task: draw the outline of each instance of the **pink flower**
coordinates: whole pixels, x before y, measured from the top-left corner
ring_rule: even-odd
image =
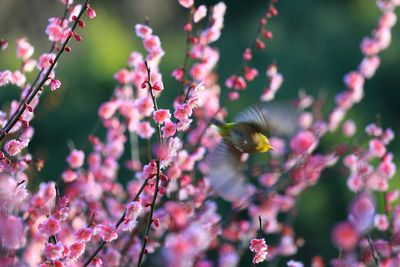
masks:
[[[158,91],[160,91],[164,89],[164,85],[163,85],[162,81],[157,81],[152,85],[152,89]]]
[[[150,161],[149,164],[145,165],[143,168],[143,174],[144,178],[148,179],[152,179],[157,173],[157,163],[156,165],[155,161]]]
[[[291,140],[290,145],[291,148],[295,153],[300,154],[306,153],[310,151],[316,145],[316,141],[317,141],[315,136],[312,132],[308,131],[302,131],[298,133],[297,133],[295,137]]]
[[[347,222],[343,222],[338,224],[334,227],[332,234],[332,238],[334,243],[338,248],[346,250],[351,250],[357,245],[358,241],[358,235],[355,228],[349,223]]]
[[[162,143],[160,147],[157,149],[157,153],[158,157],[161,161],[161,167],[166,167],[169,165],[176,155],[178,150],[182,147],[182,144],[179,138],[175,137],[176,138],[170,138],[166,141]]]
[[[148,96],[144,96],[144,97],[136,99],[135,102],[135,104],[140,113],[144,115],[145,116],[150,116],[152,113],[154,109],[152,101],[150,97]]]
[[[130,81],[131,77],[130,72],[126,69],[121,69],[114,75],[114,79],[116,80],[121,84],[128,84]]]
[[[243,54],[243,59],[246,61],[250,61],[252,58],[252,53],[250,48],[246,48]]]
[[[375,137],[381,136],[383,132],[382,128],[381,128],[375,124],[374,123],[370,123],[372,124],[367,125],[365,129],[365,131],[368,135],[373,136],[377,136]]]
[[[17,40],[17,51],[16,49],[17,57],[19,58],[23,58],[21,59],[26,60],[32,56],[34,52],[34,49],[32,45],[24,38],[21,38]]]
[[[374,138],[376,139],[372,139],[369,143],[369,152],[373,155],[377,157],[382,157],[384,156],[386,152],[386,148],[383,142],[382,142],[378,139]]]
[[[61,84],[61,82],[60,81],[56,79],[52,79],[50,83],[50,87],[51,91],[54,91],[60,88]]]
[[[26,76],[21,72],[18,70],[14,72],[13,71],[10,82],[13,84],[17,85],[17,86],[21,87],[25,84],[26,80]]]
[[[4,215],[0,215],[0,238],[2,246],[8,249],[15,250],[25,246],[26,242],[26,231],[25,226],[21,218],[12,215],[4,217]]]
[[[7,70],[6,70],[2,72],[0,72],[0,86],[2,86],[6,85],[11,81],[11,77],[12,75],[11,71]]]
[[[93,230],[90,228],[81,228],[75,233],[75,237],[78,242],[88,242],[90,241],[93,234]]]
[[[63,181],[67,183],[75,181],[78,177],[77,173],[75,171],[71,170],[67,170],[62,173],[62,177]]]
[[[396,172],[396,165],[395,165],[392,160],[393,158],[392,154],[388,154],[384,156],[383,161],[379,164],[378,169],[380,174],[385,178],[389,179],[393,177]],[[392,156],[390,157],[389,155],[390,155]]]
[[[63,30],[58,21],[56,20],[50,20],[50,22],[46,29],[46,33],[49,37],[49,40],[52,42],[57,42],[63,39]]]
[[[193,6],[194,2],[194,0],[178,0],[179,4],[185,8],[191,8],[189,7]]]
[[[252,239],[250,242],[250,250],[255,253],[255,254],[253,258],[253,263],[256,264],[265,261],[266,257],[268,254],[267,250],[267,246],[264,238],[260,239]]]
[[[81,167],[83,165],[85,156],[84,152],[80,150],[73,149],[67,158],[67,161],[72,169],[76,169]]]
[[[183,105],[178,104],[176,107],[174,114],[174,117],[179,120],[182,121],[186,120],[187,119],[192,115],[192,111],[191,107],[187,104],[181,104]]]
[[[45,247],[44,254],[47,260],[56,260],[62,258],[63,256],[64,247],[61,242],[57,242],[56,244],[50,243],[46,243]]]
[[[87,9],[86,11],[89,18],[92,19],[96,17],[96,13],[94,9],[88,4],[87,5]]]
[[[171,121],[167,120],[169,121],[166,121],[164,127],[162,127],[163,137],[165,138],[174,136],[176,132],[177,128],[176,124]]]
[[[59,220],[54,218],[55,217],[50,217],[43,222],[44,223],[39,224],[38,228],[39,232],[47,237],[57,234],[61,229],[60,221]]]
[[[154,35],[149,35],[151,36],[147,36],[143,41],[143,44],[145,48],[149,53],[154,52],[158,52],[161,48],[161,42],[158,36]]]
[[[182,68],[179,68],[175,69],[172,73],[172,77],[174,77],[177,81],[181,82],[183,80],[184,76],[184,72]]]
[[[358,72],[354,71],[352,71],[350,72],[344,76],[344,82],[347,87],[351,90],[354,91],[358,88],[362,88],[364,84],[364,79],[362,75]]]
[[[55,58],[55,56],[54,54],[44,53],[39,58],[38,63],[38,67],[45,70],[49,68],[51,64],[51,62],[53,62]]]
[[[395,135],[394,134],[393,130],[390,128],[389,128],[385,130],[381,136],[381,139],[383,143],[387,145],[388,144],[393,140]]]
[[[246,80],[251,81],[252,81],[256,78],[258,74],[258,70],[254,68],[246,68],[245,71],[245,76]]]
[[[365,57],[360,64],[358,68],[359,72],[366,78],[371,78],[375,73],[380,64],[380,58],[377,56],[373,56],[371,57]]]
[[[118,233],[117,235],[115,228],[114,230],[114,226],[110,225],[106,226],[106,225],[99,224],[95,226],[94,231],[95,235],[99,236],[102,240],[106,242],[110,242],[118,238]]]
[[[193,19],[194,23],[197,23],[205,17],[207,13],[207,9],[205,5],[200,5],[195,11],[193,15]]]
[[[136,24],[135,27],[135,31],[137,36],[143,39],[148,37],[151,36],[152,32],[152,29],[146,25],[140,24]]]
[[[375,228],[379,230],[380,231],[386,231],[389,227],[389,222],[387,216],[383,214],[376,214],[374,218],[374,224]]]
[[[381,49],[377,40],[376,40],[372,38],[366,37],[362,39],[361,44],[361,50],[365,56],[373,56],[380,52]]]
[[[156,123],[161,124],[163,123],[171,118],[171,114],[169,110],[164,109],[160,109],[158,110],[153,112],[153,118]]]
[[[77,243],[73,243],[69,248],[70,253],[69,254],[69,258],[73,260],[77,260],[82,254],[83,256],[84,250],[85,252],[86,245],[85,243],[75,242]]]
[[[348,137],[350,137],[354,135],[356,131],[356,126],[353,120],[347,120],[343,125],[343,134]]]
[[[15,156],[21,152],[27,145],[27,143],[23,142],[20,141],[15,139],[10,139],[12,140],[8,141],[4,148],[7,153],[11,156]]]
[[[137,125],[136,132],[140,137],[144,139],[148,139],[152,136],[155,131],[155,130],[150,124],[148,121],[145,121],[141,122]]]
[[[111,101],[103,103],[99,108],[98,113],[98,115],[99,117],[104,120],[110,119],[114,114],[118,108],[119,106],[116,101]]]

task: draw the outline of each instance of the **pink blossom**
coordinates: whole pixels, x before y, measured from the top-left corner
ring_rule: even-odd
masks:
[[[368,135],[373,136],[377,136],[375,137],[381,136],[383,132],[382,128],[381,128],[375,124],[374,123],[370,123],[372,124],[367,125],[365,129],[365,131]]]
[[[252,81],[256,78],[258,74],[258,70],[254,68],[246,68],[245,71],[245,76],[246,80],[251,81]]]
[[[347,87],[351,90],[353,91],[357,89],[358,88],[362,88],[364,84],[364,79],[362,75],[358,72],[354,71],[352,71],[350,72],[344,76],[344,82]]]
[[[179,138],[175,137],[176,138],[170,138],[161,144],[161,146],[157,149],[157,153],[158,157],[161,161],[161,167],[167,167],[171,162],[177,154],[177,152],[182,146],[182,144]]]
[[[162,127],[163,137],[165,138],[174,136],[176,132],[177,128],[176,124],[169,120],[168,119],[165,123],[164,127]]]
[[[75,232],[75,237],[78,242],[89,242],[91,239],[93,234],[93,230],[90,228],[82,228]]]
[[[152,101],[150,97],[148,96],[144,96],[144,97],[136,99],[135,102],[135,104],[140,113],[144,115],[145,116],[150,116],[152,113],[154,109]]]
[[[179,4],[185,8],[191,8],[189,7],[193,6],[194,2],[194,0],[178,0]]]
[[[162,82],[163,81],[157,81],[152,85],[152,89],[158,91],[164,90],[164,86]]]
[[[232,91],[228,93],[228,96],[229,100],[233,101],[238,100],[240,96],[239,92],[235,91]]]
[[[157,163],[156,165],[155,161],[150,161],[149,164],[145,165],[143,168],[143,174],[144,178],[148,179],[152,179],[157,173]]]
[[[37,61],[31,58],[27,60],[23,63],[23,72],[32,72],[35,68],[37,65]]]
[[[205,5],[200,5],[195,11],[193,15],[193,19],[194,23],[197,23],[205,17],[207,13],[207,9]]]
[[[148,52],[156,52],[160,51],[161,47],[161,42],[158,36],[154,35],[149,35],[151,36],[147,36],[143,41],[143,44],[145,48]]]
[[[342,131],[345,136],[350,137],[354,135],[356,131],[356,126],[354,121],[352,120],[347,120],[343,125]]]
[[[34,52],[34,49],[32,45],[24,38],[21,38],[17,40],[17,51],[16,49],[17,57],[25,60],[26,60],[32,56]]]
[[[381,49],[378,42],[374,39],[372,38],[367,37],[363,38],[360,47],[361,45],[361,50],[365,56],[373,56],[379,53]]]
[[[267,255],[268,255],[266,242],[265,241],[264,239],[252,239],[250,242],[250,250],[255,253],[255,254],[253,258],[253,263],[256,264],[265,261]]]
[[[69,246],[69,252],[70,250],[69,257],[69,258],[73,260],[77,260],[82,254],[83,256],[84,250],[85,252],[86,244],[84,243],[76,242]]]
[[[8,216],[6,215],[5,217],[3,213],[0,216],[0,236],[1,244],[4,248],[15,250],[25,246],[26,242],[26,229],[24,224],[21,218],[12,215]]]
[[[358,235],[355,228],[349,223],[347,222],[343,222],[336,225],[335,226],[332,233],[332,238],[334,243],[338,248],[346,250],[351,250],[357,245],[358,241]]]
[[[51,91],[54,91],[60,88],[61,84],[61,82],[60,81],[56,79],[52,79],[50,83],[50,87]]]
[[[44,254],[47,260],[55,260],[60,259],[63,257],[64,247],[61,242],[57,242],[56,244],[50,243],[46,243],[45,247]]]
[[[118,235],[116,231],[112,225],[108,225],[108,226],[100,224],[99,224],[95,226],[94,230],[94,234],[100,237],[103,241],[108,242],[110,242],[118,238]]]
[[[118,81],[121,84],[126,84],[130,82],[131,77],[130,72],[126,69],[121,69],[114,75],[114,79]]]
[[[68,157],[67,156],[67,161],[69,165],[72,169],[76,169],[81,167],[83,165],[85,156],[84,152],[80,150],[74,149],[70,152],[70,153]]]
[[[89,18],[92,19],[96,17],[96,12],[88,3],[87,5],[87,9],[86,11]]]
[[[243,54],[243,59],[246,61],[250,61],[252,58],[252,53],[250,48],[246,48]]]
[[[20,141],[15,139],[12,139],[8,141],[4,147],[5,151],[11,156],[15,156],[19,154],[22,150],[23,149],[27,146],[27,143],[23,142]]]
[[[6,85],[11,81],[11,77],[12,75],[11,71],[7,70],[6,70],[2,72],[0,72],[0,86],[2,86]]]
[[[394,134],[393,130],[390,128],[389,128],[385,130],[381,136],[381,138],[382,142],[386,145],[390,143],[394,138],[395,135]]]
[[[374,218],[374,224],[375,228],[379,230],[380,231],[386,231],[389,227],[389,222],[387,216],[383,214],[376,214]]]
[[[179,68],[175,69],[172,73],[172,77],[173,77],[178,81],[180,82],[183,81],[184,76],[184,72],[182,68]]]
[[[45,70],[49,68],[51,66],[51,62],[54,62],[55,56],[55,54],[45,53],[39,57],[38,63],[38,67]]]
[[[177,104],[176,109],[175,107],[174,117],[179,120],[182,121],[183,121],[189,118],[192,114],[192,108],[187,104]]]
[[[364,77],[369,79],[370,78],[374,75],[380,64],[380,58],[377,56],[374,56],[370,57],[365,57],[360,64],[358,68],[359,71]]]
[[[61,231],[61,227],[60,222],[59,220],[54,218],[54,217],[51,216],[38,226],[39,232],[47,237],[54,235]]]
[[[71,170],[67,170],[62,173],[62,177],[63,181],[67,183],[75,181],[78,177],[77,173],[75,171]]]
[[[17,85],[17,86],[21,87],[25,84],[26,80],[26,76],[21,72],[18,70],[14,72],[13,71],[10,82],[13,84]]]
[[[46,33],[48,36],[50,41],[53,42],[57,42],[62,40],[63,36],[63,29],[60,25],[57,19],[50,19],[50,23],[48,25],[46,29]]]
[[[155,131],[155,130],[150,124],[148,121],[145,121],[141,122],[137,125],[136,132],[140,137],[144,139],[148,139],[152,136]]]
[[[389,179],[393,177],[396,172],[396,166],[392,160],[393,157],[389,157],[388,155],[385,155],[382,162],[379,164],[378,169],[380,174],[385,178]]]
[[[171,114],[169,110],[165,109],[160,109],[158,110],[153,112],[153,118],[156,123],[161,124],[170,119],[171,118]]]
[[[139,201],[135,201],[131,202],[127,205],[126,212],[124,220],[125,228],[131,231],[135,225],[136,225],[138,216],[140,215],[143,209],[142,203]]]
[[[297,133],[295,137],[291,140],[290,145],[291,148],[295,153],[300,154],[306,153],[308,152],[315,146],[316,142],[316,138],[314,134],[312,132],[308,131],[302,131],[298,133]]]
[[[135,27],[135,31],[137,36],[143,39],[148,37],[151,36],[152,32],[152,30],[149,26],[141,24],[136,24]]]
[[[193,120],[191,119],[187,119],[185,120],[179,121],[177,124],[177,130],[179,131],[183,131],[183,132],[189,129],[190,125]]]
[[[382,157],[384,156],[386,152],[386,148],[383,142],[382,142],[378,139],[374,138],[376,139],[372,139],[369,143],[369,152],[373,155],[377,157]]]
[[[104,103],[100,106],[98,111],[98,115],[101,119],[106,120],[111,118],[117,110],[119,106],[117,102],[115,101],[110,101]]]
[[[353,201],[351,204],[351,208],[349,213],[349,219],[350,221],[358,232],[362,232],[369,228],[373,222],[373,218],[375,211],[375,205],[370,195],[364,194],[359,194]]]
[[[298,125],[303,129],[307,129],[311,127],[313,120],[313,114],[310,112],[303,112],[299,115],[298,120]]]

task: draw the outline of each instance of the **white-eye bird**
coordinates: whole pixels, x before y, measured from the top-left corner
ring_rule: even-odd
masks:
[[[207,158],[209,166],[208,178],[213,190],[225,200],[233,202],[252,196],[245,196],[247,187],[242,170],[243,164],[240,159],[243,153],[254,153],[258,152],[263,153],[273,150],[269,140],[269,136],[291,136],[295,131],[297,126],[295,114],[294,110],[289,105],[273,104],[269,103],[251,107],[238,114],[232,123],[226,123],[213,118],[212,123],[217,126],[220,134],[223,138],[222,142],[209,154]]]

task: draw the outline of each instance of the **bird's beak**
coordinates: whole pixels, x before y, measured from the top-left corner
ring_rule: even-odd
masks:
[[[269,146],[268,144],[269,150],[274,151],[274,146],[273,148],[270,144]]]

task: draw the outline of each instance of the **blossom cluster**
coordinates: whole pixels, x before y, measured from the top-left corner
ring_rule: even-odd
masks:
[[[216,193],[210,182],[211,165],[207,156],[223,141],[216,127],[209,127],[213,118],[224,119],[230,111],[224,106],[226,100],[238,100],[261,70],[251,66],[254,50],[263,50],[274,37],[268,22],[278,15],[278,0],[270,0],[259,21],[257,36],[239,57],[243,61],[239,70],[225,79],[224,86],[217,80],[217,66],[220,55],[214,44],[221,36],[227,6],[222,1],[211,7],[196,6],[194,0],[178,0],[179,5],[188,13],[188,19],[182,27],[187,36],[184,60],[170,75],[179,90],[170,106],[160,107],[157,100],[173,90],[164,86],[160,64],[165,53],[156,31],[147,24],[137,24],[133,30],[142,43],[143,51],[133,51],[127,58],[127,65],[115,73],[116,86],[111,97],[99,106],[97,113],[105,133],[89,135],[90,148],[72,148],[65,160],[65,169],[60,172],[60,180],[41,183],[37,191],[28,190],[30,171],[40,171],[43,162],[29,154],[29,143],[35,133],[31,124],[36,109],[40,108],[40,95],[50,88],[50,94],[62,86],[54,74],[63,52],[72,52],[69,41],[84,41],[77,29],[86,27],[83,14],[95,19],[96,13],[87,0],[75,5],[72,0],[62,0],[65,10],[65,16],[50,18],[45,31],[53,48],[35,59],[34,48],[25,37],[18,39],[16,53],[23,66],[17,70],[0,70],[0,87],[10,86],[20,88],[20,99],[12,101],[4,111],[0,111],[1,140],[0,163],[0,252],[0,266],[119,266],[149,264],[156,266],[239,266],[243,254],[251,255],[253,264],[285,258],[296,258],[299,248],[310,243],[297,234],[293,224],[297,199],[309,188],[318,184],[327,168],[346,168],[347,188],[354,194],[346,218],[332,226],[332,243],[339,250],[337,259],[324,259],[319,254],[310,259],[310,266],[367,266],[374,263],[383,266],[400,266],[400,206],[397,202],[400,192],[391,188],[389,182],[397,171],[389,145],[395,136],[393,130],[376,123],[367,124],[361,138],[365,145],[354,147],[349,140],[357,131],[357,124],[350,118],[343,122],[349,110],[363,99],[365,81],[373,77],[380,64],[379,54],[391,44],[391,31],[397,20],[394,10],[400,4],[399,0],[378,0],[377,5],[382,14],[372,34],[361,41],[361,50],[364,57],[358,67],[344,76],[346,90],[335,96],[333,110],[325,110],[318,99],[302,91],[293,103],[296,132],[288,138],[268,136],[274,150],[245,175],[252,178],[243,181],[247,193],[235,199],[226,199]],[[276,64],[265,65],[266,86],[257,93],[261,102],[272,102],[284,82]],[[320,146],[328,132],[337,133],[340,125],[344,139],[328,149]],[[132,175],[126,183],[121,182],[121,169],[127,169]],[[291,259],[285,263],[290,267],[305,266],[301,261]],[[37,77],[31,84],[27,80],[27,74],[36,70]],[[242,154],[239,161],[245,165],[253,155]],[[383,194],[384,210],[380,209],[376,199]],[[0,39],[1,50],[7,50],[7,41]],[[123,161],[124,154],[130,154],[128,160]]]

